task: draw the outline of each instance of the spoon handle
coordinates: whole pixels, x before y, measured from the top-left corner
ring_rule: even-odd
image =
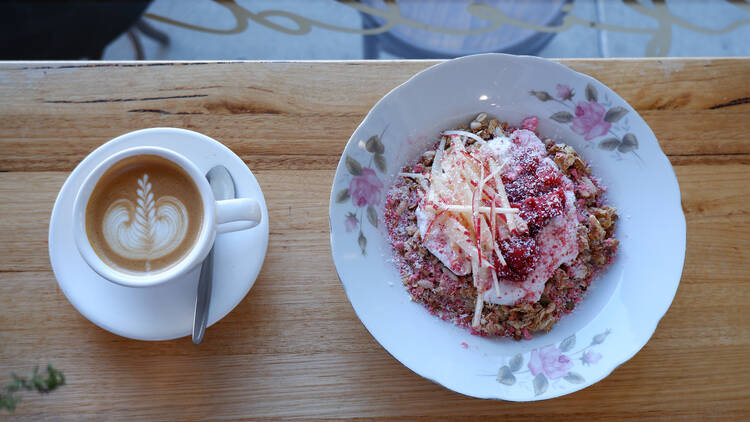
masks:
[[[197,291],[192,340],[196,344],[201,343],[206,329],[208,316],[209,302],[211,295],[213,270],[214,252],[214,247],[212,247],[201,268]]]

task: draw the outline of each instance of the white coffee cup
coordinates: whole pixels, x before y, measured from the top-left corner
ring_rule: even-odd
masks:
[[[218,233],[248,229],[257,225],[261,219],[261,211],[258,201],[252,198],[241,198],[217,201],[205,176],[196,165],[182,155],[170,149],[152,146],[142,146],[125,149],[104,159],[86,178],[77,192],[73,207],[73,229],[77,248],[88,265],[103,278],[121,285],[131,287],[149,287],[182,278],[200,265],[210,250]],[[86,211],[89,200],[98,181],[110,167],[124,159],[138,155],[156,155],[175,163],[187,173],[197,187],[202,201],[203,215],[201,226],[195,241],[189,252],[177,262],[160,271],[137,273],[122,271],[107,264],[101,259],[92,246],[87,234],[86,225]]]

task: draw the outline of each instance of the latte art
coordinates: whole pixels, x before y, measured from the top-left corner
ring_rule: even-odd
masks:
[[[112,203],[105,212],[102,227],[102,231],[109,246],[114,252],[125,258],[135,260],[146,260],[147,271],[151,270],[149,260],[163,257],[176,249],[184,239],[187,232],[188,222],[188,214],[184,205],[176,198],[172,196],[163,196],[154,201],[154,196],[148,174],[144,174],[138,181],[136,205],[129,199],[120,199]]]
[[[203,222],[203,206],[198,188],[188,174],[175,163],[156,155],[139,155],[126,158],[112,166],[100,179],[90,197],[86,211],[86,230],[91,245],[99,257],[109,265],[120,270],[134,273],[162,271],[177,263],[189,253],[196,241]]]

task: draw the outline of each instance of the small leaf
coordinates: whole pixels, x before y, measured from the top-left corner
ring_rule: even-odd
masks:
[[[18,402],[20,401],[20,398],[10,395],[11,394],[5,395],[0,395],[0,408],[6,408],[10,413],[14,412]]]
[[[362,255],[366,255],[367,238],[366,240],[366,238],[361,231],[360,231],[358,239],[358,243],[361,249]]]
[[[554,98],[551,95],[545,91],[536,91],[533,90],[529,91],[530,95],[534,96],[539,100],[545,102],[550,100]]]
[[[585,382],[585,381],[584,377],[577,373],[573,372],[570,372],[563,378],[567,381],[573,384],[581,384]]]
[[[624,153],[632,151],[638,148],[638,143],[637,139],[635,135],[631,133],[628,133],[623,136],[622,142],[618,148],[618,151]]]
[[[595,345],[603,343],[608,335],[612,332],[608,328],[606,331],[596,335],[592,340],[592,345]]]
[[[539,373],[533,380],[534,391],[537,396],[542,394],[547,391],[549,385],[548,381],[546,377],[543,373]]]
[[[573,334],[572,335],[563,340],[560,344],[559,349],[563,352],[567,352],[572,349],[575,345],[576,341],[576,336],[577,335]]]
[[[359,162],[353,158],[348,155],[347,154],[345,165],[346,163],[346,167],[350,174],[355,175],[353,176],[358,176],[362,175],[362,168]]]
[[[346,188],[341,190],[337,193],[335,201],[338,203],[342,203],[348,200],[350,197],[349,193],[348,188]]]
[[[628,110],[622,107],[616,106],[618,107],[613,107],[608,110],[605,115],[604,120],[607,122],[613,123],[619,121],[624,115],[628,113]]]
[[[369,205],[366,212],[368,220],[373,226],[377,228],[378,226],[378,217],[377,212],[373,206]]]
[[[373,158],[374,158],[374,162],[375,166],[381,173],[385,173],[387,170],[386,160],[384,156],[380,154],[375,154]]]
[[[28,378],[19,376],[11,372],[13,382],[5,386],[5,393],[0,393],[0,409],[5,408],[13,412],[20,399],[12,394],[22,389],[31,391],[35,390],[40,393],[48,393],[65,384],[65,378],[62,372],[55,369],[52,365],[47,365],[47,376],[39,375],[39,368],[37,365]]]
[[[365,146],[366,150],[371,153],[378,154],[383,154],[385,149],[385,148],[380,139],[378,135],[373,135],[366,141]]]
[[[611,151],[615,150],[620,144],[620,142],[617,138],[611,137],[613,138],[608,138],[604,140],[599,143],[599,148],[604,150]]]
[[[597,102],[598,98],[597,91],[595,87],[592,84],[588,83],[585,90],[585,95],[587,100]]]
[[[523,357],[521,353],[517,354],[511,359],[509,363],[511,371],[514,372],[518,371],[521,367],[523,363]]]
[[[512,373],[510,368],[507,365],[500,368],[497,377],[497,381],[501,383],[509,386],[515,384],[516,380],[515,376]]]
[[[568,123],[572,121],[574,116],[570,113],[566,111],[560,111],[550,116],[550,118],[560,123]]]

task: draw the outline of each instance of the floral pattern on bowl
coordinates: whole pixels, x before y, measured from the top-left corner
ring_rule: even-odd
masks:
[[[575,133],[583,137],[584,141],[591,141],[609,135],[610,136],[598,142],[599,148],[608,151],[616,151],[620,153],[632,152],[637,158],[638,141],[637,137],[629,131],[629,123],[627,119],[623,120],[629,111],[626,107],[619,106],[612,106],[609,98],[605,98],[600,103],[598,91],[593,84],[588,83],[585,88],[585,100],[574,101],[576,90],[567,85],[557,83],[556,88],[556,95],[552,95],[546,91],[529,90],[529,94],[543,102],[554,101],[570,109],[556,112],[549,117],[559,123],[570,124],[570,129]]]
[[[377,230],[379,223],[379,207],[382,203],[384,185],[374,169],[384,174],[387,170],[387,163],[384,155],[385,147],[380,138],[385,134],[385,128],[380,135],[370,136],[364,143],[364,148],[369,154],[367,166],[363,166],[358,160],[350,155],[346,155],[345,161],[347,170],[352,177],[347,188],[342,189],[337,192],[335,202],[341,204],[350,202],[355,208],[347,213],[344,222],[346,232],[353,232],[358,229],[357,243],[361,251],[362,255],[366,255],[367,245],[367,238],[363,232],[362,223],[364,214],[372,227]]]
[[[426,69],[382,98],[371,110],[347,143],[334,177],[330,202],[331,248],[336,270],[355,312],[372,336],[395,358],[416,373],[460,393],[475,397],[522,401],[542,400],[568,394],[598,382],[644,347],[671,303],[680,280],[685,250],[685,225],[676,178],[669,162],[647,124],[622,98],[598,81],[552,61],[533,57],[488,54],[454,59]],[[620,219],[616,236],[621,240],[619,255],[611,266],[595,280],[581,304],[546,333],[538,333],[531,339],[519,341],[479,337],[434,316],[411,300],[393,263],[391,247],[383,229],[381,209],[385,192],[398,179],[398,171],[434,145],[441,131],[465,124],[482,111],[517,127],[538,124],[538,133],[572,145],[590,164],[607,189],[608,201],[619,209]]]
[[[576,357],[584,365],[592,365],[600,361],[603,355],[590,348],[602,344],[612,331],[608,329],[593,337],[589,345],[575,351],[570,352],[576,346],[576,334],[572,334],[557,345],[549,344],[540,348],[532,349],[527,359],[523,353],[516,354],[508,363],[500,368],[497,375],[497,381],[507,386],[513,386],[517,380],[516,376],[532,377],[532,383],[535,396],[543,394],[547,391],[550,383],[561,379],[571,384],[582,384],[587,380],[579,373],[572,370],[576,364],[572,357]],[[525,361],[528,370],[520,371]]]

